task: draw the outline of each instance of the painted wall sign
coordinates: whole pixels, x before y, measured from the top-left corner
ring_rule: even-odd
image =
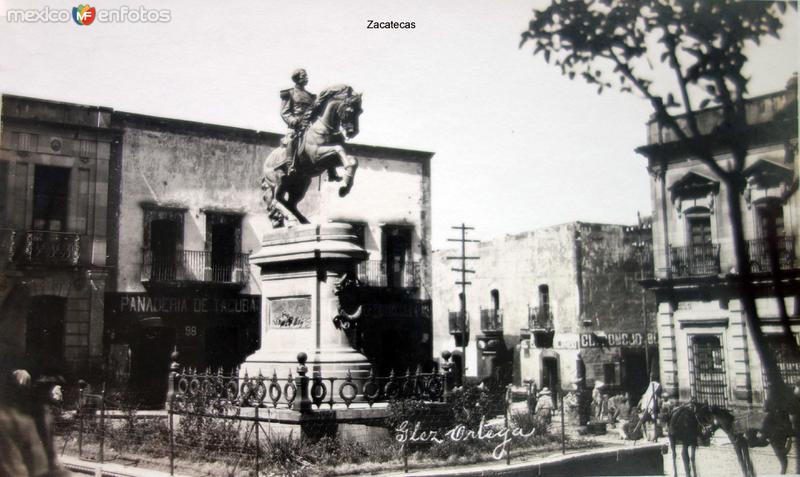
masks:
[[[269,300],[269,305],[270,327],[275,328],[303,329],[311,327],[311,296],[305,296],[303,297],[296,297],[272,299]]]
[[[643,334],[639,332],[617,332],[613,333],[605,333],[605,341],[602,334],[584,333],[580,335],[580,348],[586,348],[613,347],[624,346],[640,346],[644,345]],[[657,335],[650,331],[647,335],[647,344],[653,345],[657,343]]]
[[[173,295],[153,295],[145,293],[106,293],[106,306],[120,315],[168,315],[213,314],[260,315],[260,297],[256,295],[241,295],[225,297],[219,296],[204,296],[197,294]]]

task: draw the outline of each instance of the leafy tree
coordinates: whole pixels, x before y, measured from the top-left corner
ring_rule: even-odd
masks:
[[[650,102],[656,121],[675,135],[691,156],[696,157],[712,171],[725,186],[738,277],[735,277],[748,328],[769,380],[768,401],[785,405],[797,403],[782,379],[774,356],[769,349],[759,324],[748,251],[746,245],[740,199],[746,184],[744,170],[750,143],[746,113],[746,101],[749,79],[743,72],[747,61],[744,46],[759,43],[766,36],[778,36],[787,7],[785,2],[719,0],[594,0],[578,1],[554,0],[551,5],[535,11],[527,31],[523,32],[521,46],[534,44],[534,51],[571,79],[578,77],[597,87],[598,93],[610,88],[637,95]],[[719,120],[711,131],[705,130],[698,119],[698,111],[709,106],[718,106]],[[789,332],[788,317],[780,291],[779,271],[774,271],[784,333]],[[788,112],[783,126],[797,130],[796,100],[793,111]],[[714,159],[717,147],[729,151],[732,158],[724,163]],[[672,79],[666,84],[655,84],[652,78],[666,71]],[[787,336],[786,341],[800,357],[796,342]],[[777,254],[773,245],[770,255],[774,270]],[[800,409],[785,409],[799,416]],[[796,3],[788,3],[796,11]]]

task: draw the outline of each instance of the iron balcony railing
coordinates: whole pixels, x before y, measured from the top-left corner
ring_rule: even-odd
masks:
[[[8,264],[14,261],[16,246],[16,237],[17,235],[15,230],[11,229],[0,228],[0,268],[4,268]]]
[[[358,279],[367,286],[376,287],[401,288],[417,288],[419,285],[418,280],[419,262],[398,262],[372,261],[363,261],[358,264],[357,269]]]
[[[528,323],[530,331],[552,330],[554,328],[553,317],[549,306],[543,307],[528,307]]]
[[[720,273],[719,248],[719,244],[708,244],[704,245],[695,245],[679,247],[670,247],[671,268],[673,278],[716,275]]]
[[[11,258],[17,257],[23,263],[41,265],[56,265],[73,266],[77,265],[80,257],[80,234],[72,233],[55,232],[39,230],[30,230],[25,233],[24,247],[20,256],[14,248],[13,241],[14,232],[12,232]]]
[[[503,332],[503,314],[501,309],[490,308],[488,309],[480,309],[480,315],[481,331],[485,333],[499,332]]]
[[[245,285],[249,279],[249,269],[248,254],[238,253],[222,258],[215,257],[212,251],[196,251],[186,250],[169,253],[160,253],[148,249],[143,250],[142,273],[141,280],[148,282],[170,282],[177,281]]]
[[[469,330],[469,316],[467,313],[460,311],[448,311],[448,318],[449,328],[450,334],[460,334],[464,332]]]
[[[751,265],[751,272],[771,272],[769,241],[766,239],[754,239],[747,242],[748,251]],[[775,246],[777,252],[779,269],[783,270],[788,270],[796,267],[795,240],[795,236],[784,236],[776,239]]]

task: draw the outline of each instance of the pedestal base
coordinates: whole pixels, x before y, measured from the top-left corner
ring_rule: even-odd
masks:
[[[261,348],[247,358],[241,369],[240,374],[271,376],[275,374],[283,380],[291,373],[297,377],[297,354],[302,352],[308,355],[307,365],[310,379],[316,371],[324,379],[346,377],[348,370],[354,379],[366,378],[371,366],[366,357],[351,347],[344,331],[336,327],[333,320],[339,313],[339,301],[337,295],[337,285],[367,254],[358,244],[350,224],[331,223],[323,225],[310,224],[273,230],[263,237],[261,249],[250,257],[250,262],[259,266],[262,290]]]

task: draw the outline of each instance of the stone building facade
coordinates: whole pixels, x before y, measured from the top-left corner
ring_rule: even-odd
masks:
[[[109,230],[113,228],[113,217],[108,210],[109,169],[118,136],[112,125],[112,111],[107,108],[77,105],[8,95],[3,95],[2,102],[0,161],[0,299],[0,355],[4,365],[29,366],[36,373],[52,373],[70,376],[87,376],[101,370],[103,358],[103,304],[109,278],[107,247]]]
[[[574,388],[579,356],[584,362],[589,383],[603,382],[611,390],[629,390],[634,394],[643,392],[647,377],[645,342],[655,344],[652,300],[644,295],[638,281],[651,264],[650,229],[646,220],[641,227],[574,222],[481,242],[468,250],[468,255],[481,257],[469,265],[476,271],[468,278],[472,283],[467,290],[466,305],[468,328],[466,351],[467,377],[482,379],[494,375],[518,385],[532,379],[539,386],[563,389]],[[460,297],[452,262],[446,258],[457,254],[452,251],[436,251],[434,265],[434,284],[435,347],[437,351],[459,349],[461,338],[459,322]],[[655,347],[650,345],[649,352],[656,353]],[[652,321],[645,325],[645,315]]]
[[[71,376],[139,390],[143,401],[157,403],[164,399],[169,356],[176,348],[184,366],[232,369],[259,346],[263,289],[248,254],[260,248],[263,234],[272,228],[261,202],[262,161],[280,143],[280,134],[151,116],[36,99],[4,96],[0,174],[0,241],[3,259],[0,263],[0,353],[21,360],[32,355],[67,363]],[[300,207],[314,209],[318,220],[350,223],[369,258],[352,270],[360,283],[365,306],[354,343],[381,372],[432,363],[430,228],[431,194],[429,152],[348,143],[346,150],[360,161],[355,184],[347,198],[338,198],[336,184],[315,178]]]
[[[112,191],[112,202],[118,212],[119,229],[110,241],[117,273],[114,292],[106,295],[109,358],[118,374],[137,389],[150,389],[154,400],[162,399],[170,351],[178,349],[181,364],[194,367],[232,370],[259,346],[262,324],[262,291],[257,268],[250,265],[248,255],[260,248],[262,237],[271,227],[261,201],[260,179],[263,159],[280,143],[279,134],[116,112],[112,123],[121,133],[117,168],[112,173],[120,186]],[[380,368],[430,361],[430,269],[428,252],[430,228],[430,153],[350,144],[348,149],[360,162],[355,185],[347,197],[339,199],[335,185],[324,178],[315,179],[300,206],[317,211],[316,217],[352,224],[370,258],[354,271],[371,296],[356,339],[357,345]]]
[[[683,401],[693,399],[726,406],[745,406],[763,402],[765,382],[759,358],[747,329],[735,282],[737,276],[725,187],[708,167],[688,155],[671,133],[652,121],[648,124],[648,144],[637,150],[647,158],[653,206],[653,240],[656,278],[645,283],[657,297],[661,381],[667,393]],[[795,338],[800,330],[798,294],[800,290],[796,246],[800,223],[800,199],[797,193],[797,85],[795,76],[785,90],[751,99],[747,105],[747,120],[749,124],[750,148],[745,166],[747,185],[741,200],[742,219],[757,293],[757,307],[762,329],[770,342],[771,352],[776,353],[785,378],[796,383],[800,377],[800,365],[787,357],[780,342],[778,302],[774,295],[769,261],[767,235],[775,233],[786,306]],[[719,121],[719,110],[707,109],[698,114],[701,130],[708,134]],[[705,139],[714,147],[716,160],[725,168],[731,156],[709,137]]]

